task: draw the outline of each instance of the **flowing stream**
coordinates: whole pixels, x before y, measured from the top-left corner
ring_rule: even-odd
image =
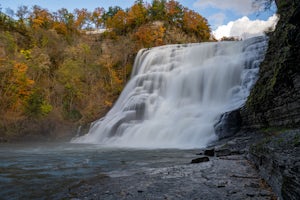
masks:
[[[260,63],[263,59],[267,44],[267,37],[254,37],[244,41],[224,42],[215,42],[195,44],[170,45],[141,50],[137,55],[131,79],[115,104],[105,117],[93,123],[88,134],[71,141],[75,143],[91,143],[119,147],[162,148],[181,148],[186,149],[204,147],[210,142],[217,138],[213,127],[223,113],[241,107],[245,102],[253,85],[256,81]]]

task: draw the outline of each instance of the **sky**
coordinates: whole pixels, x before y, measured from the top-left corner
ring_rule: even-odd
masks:
[[[274,28],[278,19],[275,14],[276,10],[276,6],[272,6],[270,10],[264,11],[257,5],[253,4],[253,0],[176,0],[186,7],[197,12],[207,19],[210,26],[215,37],[220,40],[223,36],[230,37],[238,37],[244,39],[256,35],[258,35],[272,27]],[[86,8],[91,11],[98,7],[102,7],[106,9],[110,6],[119,6],[124,9],[132,6],[135,0],[0,0],[0,3],[3,13],[9,8],[16,11],[19,6],[24,5],[31,7],[34,5],[38,5],[51,11],[56,11],[61,8],[66,8],[70,11],[72,11],[76,8]],[[152,0],[144,0],[144,2],[152,3]]]

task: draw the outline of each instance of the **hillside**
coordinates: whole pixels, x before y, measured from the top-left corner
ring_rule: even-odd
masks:
[[[137,1],[133,6],[125,10],[118,7],[110,7],[107,11],[100,7],[91,12],[84,9],[77,9],[71,12],[63,8],[52,13],[45,9],[35,5],[31,10],[24,6],[20,7],[15,18],[0,12],[0,133],[0,141],[8,141],[14,139],[24,140],[20,136],[44,138],[59,138],[74,134],[79,126],[88,124],[104,115],[112,105],[122,90],[130,75],[135,56],[139,49],[174,43],[186,43],[207,41],[211,38],[210,29],[205,18],[195,12],[184,7],[175,1],[154,1],[150,4],[145,4],[141,1]],[[101,34],[93,34],[92,30],[105,27],[106,31]]]

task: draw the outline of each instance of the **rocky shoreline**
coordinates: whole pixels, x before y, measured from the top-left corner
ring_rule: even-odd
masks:
[[[189,160],[181,165],[151,169],[127,176],[121,176],[113,177],[105,175],[91,179],[84,180],[69,187],[65,193],[59,195],[53,198],[86,199],[263,199],[299,199],[299,177],[300,165],[299,161],[300,149],[299,145],[300,137],[300,130],[292,130],[273,133],[241,131],[233,137],[226,138],[216,142],[208,147],[195,152],[194,159]],[[291,148],[287,149],[285,146],[292,143]],[[279,141],[281,145],[276,145]]]

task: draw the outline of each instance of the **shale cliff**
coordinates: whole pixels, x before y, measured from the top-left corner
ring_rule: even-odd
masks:
[[[241,110],[241,114],[244,128],[266,128],[270,127],[283,128],[297,128],[300,124],[300,76],[299,72],[300,54],[300,0],[276,0],[276,2],[280,19],[274,32],[270,34],[269,43],[269,47],[266,53],[265,59],[260,67],[260,76],[249,97],[245,107]]]
[[[249,151],[248,158],[253,161],[263,179],[269,184],[280,199],[300,199],[300,156],[300,133],[299,129],[300,125],[300,76],[299,72],[300,54],[300,0],[275,0],[278,10],[278,14],[280,18],[275,31],[269,35],[269,45],[264,60],[260,66],[259,78],[251,92],[246,104],[240,111],[242,125],[242,129],[255,129],[259,132],[265,134],[265,139],[261,140],[257,143],[252,143]],[[252,135],[256,138],[256,133]]]

